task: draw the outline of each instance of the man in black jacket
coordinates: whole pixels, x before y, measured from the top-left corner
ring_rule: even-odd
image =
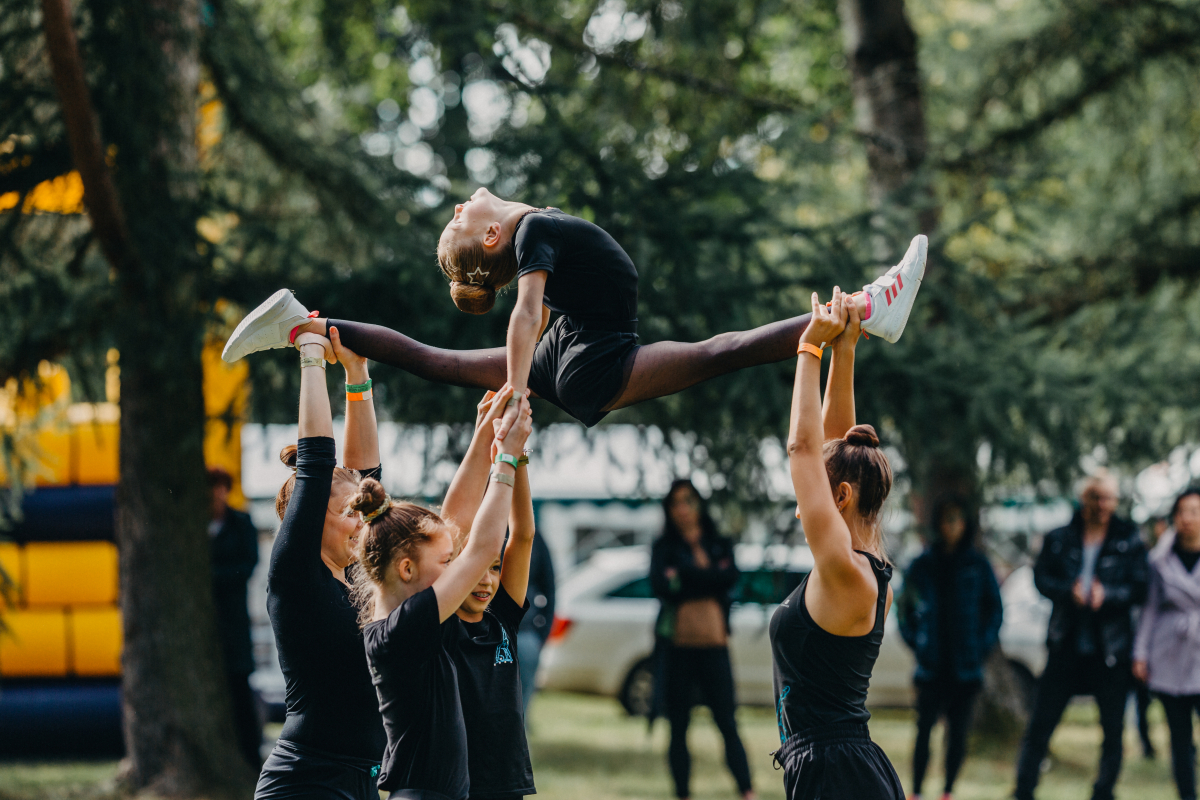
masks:
[[[255,697],[248,680],[255,669],[247,595],[247,584],[259,560],[258,535],[249,515],[228,507],[228,497],[232,487],[232,476],[222,468],[215,467],[208,470],[211,504],[209,528],[213,594],[219,639],[221,643],[239,749],[248,763],[257,771],[262,765],[260,754],[262,728]]]
[[[1088,478],[1080,493],[1080,507],[1069,525],[1048,533],[1034,568],[1035,585],[1054,605],[1048,631],[1048,663],[1038,683],[1036,702],[1021,747],[1015,796],[1019,800],[1032,800],[1050,739],[1070,699],[1077,694],[1093,694],[1099,708],[1103,739],[1099,769],[1092,796],[1093,800],[1111,800],[1122,762],[1123,713],[1129,688],[1133,637],[1131,609],[1145,600],[1148,583],[1147,555],[1135,525],[1114,515],[1118,500],[1116,481],[1105,474]]]

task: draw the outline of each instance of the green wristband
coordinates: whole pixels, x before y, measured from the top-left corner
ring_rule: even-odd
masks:
[[[504,453],[499,453],[495,456],[494,463],[496,464],[505,463],[511,465],[515,470],[519,465],[519,457]]]
[[[344,390],[348,393],[360,393],[365,392],[371,389],[373,384],[373,380],[369,379],[363,384],[353,384],[347,383]]]

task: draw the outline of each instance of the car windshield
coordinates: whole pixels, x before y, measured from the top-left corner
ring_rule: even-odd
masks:
[[[781,603],[800,583],[807,573],[788,570],[759,569],[741,573],[739,581],[733,592],[733,598],[735,602],[773,605]],[[650,599],[654,597],[648,576],[642,576],[626,582],[607,593],[607,597],[630,599]]]

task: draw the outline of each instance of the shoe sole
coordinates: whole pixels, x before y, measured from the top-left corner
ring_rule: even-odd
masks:
[[[289,346],[285,336],[283,342],[266,346],[254,346],[254,340],[260,338],[259,334],[271,325],[277,325],[280,320],[269,318],[288,305],[292,292],[287,289],[280,289],[246,316],[238,325],[226,344],[221,359],[227,363],[234,363],[249,354],[265,349],[279,349]]]
[[[912,290],[907,298],[907,306],[902,310],[903,316],[895,333],[887,334],[871,330],[866,324],[863,328],[867,333],[878,336],[891,343],[898,341],[904,331],[923,277],[927,260],[927,237],[919,234],[913,240],[900,263],[870,285],[884,286],[884,298],[890,307],[894,298],[899,300],[900,292],[911,286]],[[894,314],[896,309],[889,308]]]

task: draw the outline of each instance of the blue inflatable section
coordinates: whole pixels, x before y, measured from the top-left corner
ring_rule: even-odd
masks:
[[[13,681],[0,682],[0,752],[7,756],[65,757],[72,756],[101,757],[120,757],[124,755],[120,684],[118,680],[77,681]]]
[[[4,536],[19,543],[34,541],[63,541],[114,540],[115,485],[89,485],[87,486],[41,487],[27,493],[22,500],[22,517],[20,521],[7,520],[12,526],[11,530],[4,531]]]

